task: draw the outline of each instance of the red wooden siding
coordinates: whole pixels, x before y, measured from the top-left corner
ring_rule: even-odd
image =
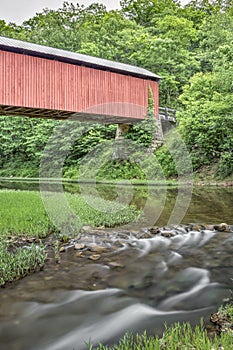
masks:
[[[117,116],[142,119],[145,116],[148,102],[148,90],[150,85],[154,94],[155,108],[155,113],[158,114],[158,82],[122,74],[57,61],[53,60],[0,50],[0,105],[5,106],[12,106],[28,108],[39,108],[49,110],[56,110],[74,112],[81,112],[93,114],[115,115]]]

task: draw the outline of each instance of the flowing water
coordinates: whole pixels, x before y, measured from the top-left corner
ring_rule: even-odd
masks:
[[[229,291],[232,286],[233,260],[232,256],[233,238],[232,226],[226,232],[220,232],[208,227],[204,230],[186,223],[216,223],[225,222],[232,225],[232,189],[207,189],[199,188],[194,190],[189,208],[180,224],[164,227],[157,233],[142,227],[136,226],[111,229],[85,229],[78,243],[83,244],[79,249],[74,249],[75,242],[71,242],[61,254],[61,264],[56,264],[51,254],[44,270],[27,277],[0,290],[1,307],[0,312],[0,350],[82,350],[88,347],[84,344],[90,340],[94,345],[101,341],[107,344],[111,344],[118,340],[126,331],[141,332],[145,329],[152,334],[161,334],[165,323],[170,324],[175,322],[190,321],[194,324],[199,322],[200,317],[208,318],[224,298],[229,297]],[[150,194],[150,199],[145,195],[146,189],[140,187],[134,191],[133,196],[127,193],[127,189],[123,189],[124,197],[139,208],[147,205],[148,218],[158,205],[161,189],[155,188]],[[177,198],[177,189],[170,188],[166,192],[166,200],[163,209],[154,224],[161,226],[166,226]],[[102,197],[113,199],[116,194],[112,188],[100,186],[97,191]],[[77,190],[72,184],[65,189],[73,192]],[[183,189],[184,197],[187,189]]]

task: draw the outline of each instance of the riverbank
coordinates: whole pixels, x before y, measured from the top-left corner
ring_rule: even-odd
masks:
[[[135,179],[127,180],[121,180],[123,179],[115,180],[90,180],[80,179],[82,180],[63,178],[38,178],[16,177],[0,177],[0,183],[9,182],[14,182],[37,183],[63,183],[86,184],[97,184],[116,185],[128,186],[132,185],[143,186],[147,185],[154,186],[189,186],[191,185],[204,187],[233,187],[233,177],[229,177],[224,181],[217,181],[213,179],[205,179],[202,177],[196,177],[188,179],[189,180],[180,178],[179,180],[175,179],[165,180],[167,181],[160,181],[162,180],[157,181],[147,180],[149,181]]]
[[[146,331],[142,334],[138,334],[134,336],[132,334],[128,333],[116,344],[110,347],[103,344],[93,348],[91,344],[87,345],[89,350],[130,350],[134,349],[141,350],[166,350],[170,349],[199,350],[228,350],[233,348],[233,304],[229,303],[224,307],[220,307],[217,313],[211,316],[210,319],[217,315],[224,320],[220,323],[219,322],[220,331],[214,331],[210,334],[202,322],[193,328],[189,323],[182,323],[184,324],[176,323],[170,327],[166,327],[162,337],[156,336],[151,336],[147,335]]]
[[[0,224],[0,287],[6,283],[21,278],[30,273],[43,268],[47,258],[47,254],[43,243],[43,239],[52,234],[56,236],[53,244],[56,252],[56,242],[59,238],[64,241],[71,237],[78,236],[82,226],[88,223],[97,226],[111,227],[116,225],[125,224],[135,220],[141,212],[134,207],[125,208],[121,204],[109,201],[97,200],[91,196],[84,198],[94,206],[90,206],[80,195],[67,193],[65,198],[72,209],[70,214],[65,211],[66,207],[60,205],[59,200],[56,193],[49,196],[49,203],[50,211],[46,212],[44,205],[45,201],[43,202],[39,192],[29,191],[22,191],[0,190],[0,215],[1,219]],[[53,208],[57,219],[57,223],[60,228],[56,227],[51,218],[51,214],[54,220],[53,212]]]

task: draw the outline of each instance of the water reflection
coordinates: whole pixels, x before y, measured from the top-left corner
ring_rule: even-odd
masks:
[[[85,195],[93,194],[106,200],[117,201],[125,205],[133,205],[145,211],[144,220],[139,223],[146,226],[151,225],[165,226],[168,223],[175,205],[177,198],[179,192],[184,201],[190,196],[190,190],[188,186],[181,188],[173,187],[157,186],[119,185],[99,184],[93,185],[87,184],[67,183],[63,183],[64,191],[71,193],[81,193]],[[232,209],[232,204],[233,188],[203,187],[195,187],[192,193],[190,204],[181,223],[187,224],[192,222],[207,223],[218,223],[225,222],[233,224]],[[0,189],[33,190],[39,190],[39,186],[38,182],[16,182],[12,181],[10,182],[2,181],[0,184]],[[56,190],[57,185],[53,183],[47,183],[46,189],[50,191]],[[170,224],[176,223],[171,221]]]

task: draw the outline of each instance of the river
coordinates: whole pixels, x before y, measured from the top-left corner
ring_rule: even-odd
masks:
[[[51,257],[44,270],[29,276],[0,290],[1,305],[0,316],[0,339],[1,349],[22,350],[82,350],[88,347],[84,344],[90,340],[94,345],[101,341],[107,344],[112,344],[127,331],[140,332],[146,329],[151,334],[161,334],[165,323],[170,324],[175,322],[190,321],[195,325],[201,317],[208,319],[211,312],[215,311],[224,298],[229,297],[229,291],[232,286],[233,259],[232,255],[233,237],[232,226],[224,232],[218,232],[209,226],[202,229],[189,223],[215,224],[225,222],[232,225],[232,188],[194,188],[187,211],[179,224],[170,220],[179,192],[185,203],[189,195],[189,188],[166,188],[166,193],[164,198],[164,188],[153,187],[150,191],[142,186],[133,188],[122,187],[120,192],[111,186],[98,185],[96,189],[99,196],[113,200],[120,196],[125,201],[142,209],[146,208],[144,218],[136,225],[129,225],[112,229],[85,229],[80,240],[80,249],[74,249],[75,242],[70,244],[61,256],[61,263],[57,265]],[[2,188],[28,189],[28,184],[1,183]],[[81,191],[74,184],[66,184],[64,189],[70,192]],[[148,229],[151,224],[161,227],[158,235]],[[37,184],[30,184],[32,190],[36,189]],[[92,256],[99,256],[96,260]]]

